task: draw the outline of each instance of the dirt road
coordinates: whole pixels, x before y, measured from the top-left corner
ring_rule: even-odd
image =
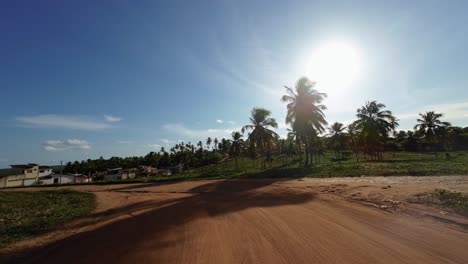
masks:
[[[92,192],[97,195],[98,207],[94,213],[46,235],[18,243],[0,251],[4,256],[21,253],[21,263],[259,263],[468,263],[468,219],[427,206],[409,204],[404,200],[414,193],[441,188],[468,191],[468,177],[460,176],[446,177],[408,177],[321,179],[293,179],[196,181],[158,185],[152,184],[115,185],[107,186],[78,186],[73,189]]]

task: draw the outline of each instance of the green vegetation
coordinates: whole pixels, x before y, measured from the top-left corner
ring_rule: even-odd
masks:
[[[411,202],[420,203],[430,204],[439,206],[445,208],[449,208],[453,210],[458,213],[468,215],[468,196],[463,194],[463,193],[451,191],[443,189],[436,189],[430,193],[424,193],[416,195],[415,198],[410,199]]]
[[[432,111],[420,113],[413,131],[398,130],[398,120],[384,104],[376,101],[367,102],[356,110],[356,120],[346,125],[335,121],[329,128],[324,112],[327,108],[323,103],[327,96],[315,89],[316,83],[304,77],[298,80],[294,88],[286,87],[286,93],[280,100],[286,104],[287,115],[285,121],[290,127],[287,138],[281,138],[274,130],[279,126],[269,110],[256,107],[252,109],[248,124],[242,127],[241,132],[233,131],[231,139],[206,138],[206,145],[201,141],[195,144],[182,142],[177,143],[168,151],[163,147],[157,152],[151,152],[142,157],[113,158],[67,163],[64,172],[98,175],[110,168],[134,168],[142,165],[160,168],[182,167],[187,172],[169,177],[173,179],[253,176],[257,177],[328,176],[395,175],[422,175],[467,174],[467,166],[463,151],[468,151],[468,127],[456,127],[442,120],[443,114]],[[156,177],[161,180],[168,177]],[[231,166],[234,161],[237,166]]]
[[[42,233],[73,219],[79,216],[85,215],[94,209],[94,195],[89,193],[84,193],[67,190],[59,191],[13,192],[0,192],[0,248],[12,242],[34,235]]]
[[[327,152],[320,156],[320,163],[315,164],[314,166],[304,167],[301,159],[289,159],[285,156],[279,156],[274,158],[264,169],[257,159],[253,159],[246,157],[238,158],[236,163],[236,159],[221,162],[217,164],[213,164],[202,167],[189,170],[174,175],[132,179],[121,181],[122,180],[97,182],[101,184],[143,182],[157,182],[187,180],[212,179],[255,178],[298,177],[345,177],[368,176],[405,176],[409,175],[416,176],[449,175],[468,175],[468,152],[452,152],[449,159],[443,154],[400,152],[388,152],[384,153],[384,160],[367,161],[360,157],[360,163],[356,162],[352,152],[347,151],[342,153],[343,158],[340,163],[337,161],[333,152]]]
[[[231,161],[199,168],[187,172],[167,177],[172,179],[221,178],[236,178],[243,177],[256,178],[279,177],[321,177],[364,176],[395,176],[412,175],[416,176],[435,175],[443,175],[468,174],[468,152],[455,152],[451,154],[451,158],[447,158],[443,155],[436,155],[428,153],[390,152],[384,154],[384,160],[380,161],[362,161],[358,163],[353,159],[351,152],[343,152],[343,160],[339,163],[336,161],[334,153],[328,152],[319,158],[321,162],[309,167],[304,167],[300,159],[285,161],[286,157],[277,157],[264,169],[256,164],[258,161],[247,158],[239,158],[238,163],[239,169],[236,169],[236,165]]]

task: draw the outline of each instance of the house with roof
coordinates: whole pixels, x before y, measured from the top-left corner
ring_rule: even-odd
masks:
[[[92,182],[92,178],[89,176],[81,174],[54,174],[51,166],[44,166],[32,163],[25,164],[11,165],[11,169],[3,170],[0,176],[0,188],[16,187],[20,187],[29,186],[35,184],[43,185],[62,184],[85,183]]]
[[[116,180],[127,179],[131,179],[136,177],[137,169],[133,168],[129,169],[124,169],[119,167],[119,168],[108,169],[105,175],[103,176],[105,180]]]
[[[11,168],[6,175],[1,176],[0,181],[0,188],[13,187],[28,186],[36,183],[38,180],[40,172],[40,165],[32,163],[27,164],[23,164],[11,165],[10,164]]]
[[[61,184],[66,184],[85,183],[92,182],[92,181],[91,177],[86,175],[80,174],[52,174],[48,175],[39,177],[39,179],[38,183],[42,185]]]

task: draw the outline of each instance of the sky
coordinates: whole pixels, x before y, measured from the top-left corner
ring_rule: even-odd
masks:
[[[328,94],[326,118],[330,124],[336,121],[348,124],[355,119],[356,110],[367,101],[376,100],[385,104],[399,119],[400,129],[412,129],[419,112],[434,110],[445,115],[444,120],[460,126],[468,126],[468,52],[467,1],[246,1],[17,1],[0,2],[0,168],[13,164],[31,162],[48,164],[92,158],[118,156],[138,156],[170,146],[179,141],[194,142],[209,137],[225,138],[249,122],[248,118],[252,107],[263,107],[270,110],[279,123],[278,134],[286,136],[286,106],[280,100],[287,86],[293,87],[300,77],[305,76],[317,82],[315,89]]]

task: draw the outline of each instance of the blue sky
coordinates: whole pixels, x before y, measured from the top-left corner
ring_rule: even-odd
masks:
[[[468,54],[467,1],[189,1],[3,1],[0,5],[0,167],[22,162],[53,164],[63,161],[100,157],[142,155],[181,140],[195,142],[208,136],[222,138],[247,123],[250,109],[255,106],[269,108],[280,123],[279,133],[285,135],[285,105],[279,101],[286,85],[293,86],[296,80],[303,75],[318,81],[316,89],[328,93],[326,116],[329,122],[340,121],[346,124],[354,119],[356,109],[367,100],[377,100],[386,104],[400,119],[401,129],[413,127],[418,112],[433,110],[444,113],[447,121],[460,126],[468,126]],[[316,74],[323,70],[328,79],[321,82]],[[343,45],[344,54],[329,48]],[[342,61],[348,54],[353,59]]]

